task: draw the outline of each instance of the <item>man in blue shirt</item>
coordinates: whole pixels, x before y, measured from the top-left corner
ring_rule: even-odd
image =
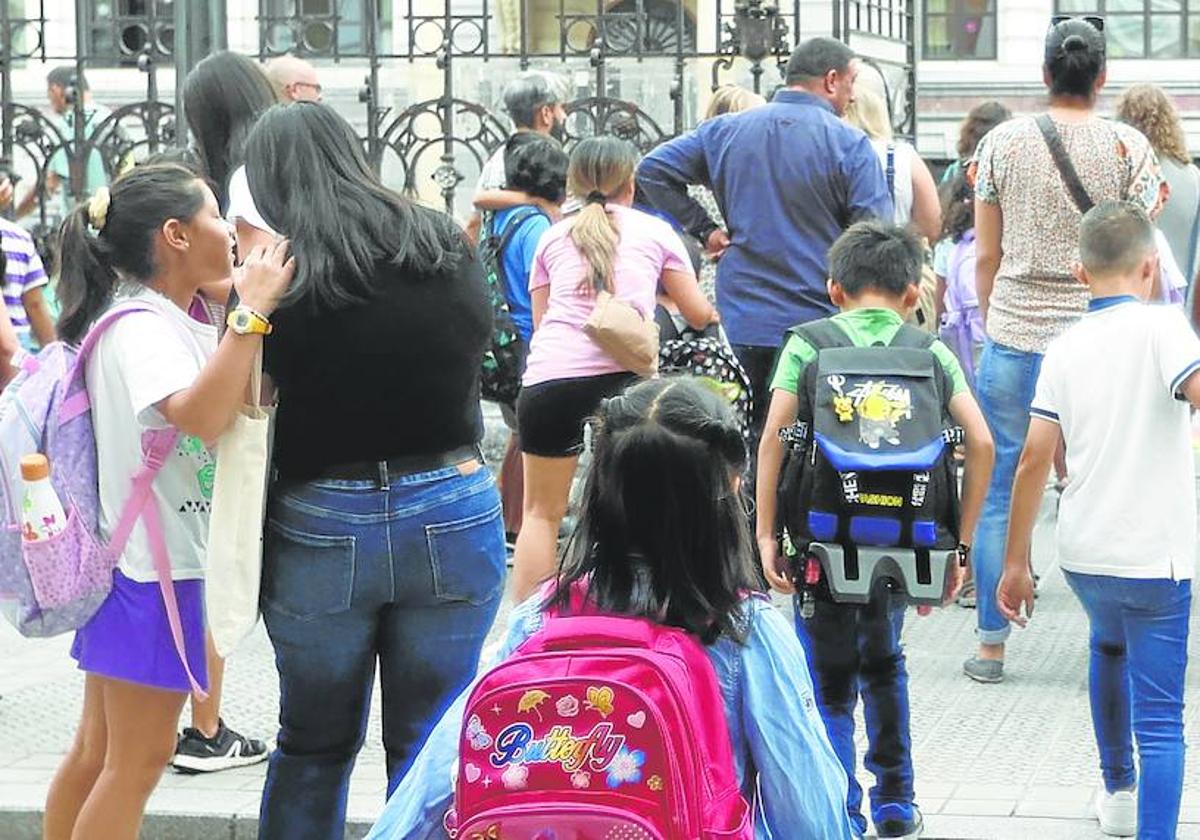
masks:
[[[841,233],[854,222],[869,217],[892,218],[892,200],[878,158],[865,134],[841,121],[840,115],[853,99],[853,85],[861,64],[847,45],[829,38],[813,38],[796,47],[786,69],[786,86],[766,106],[705,121],[693,131],[654,149],[640,165],[637,179],[654,205],[676,218],[719,259],[716,284],[717,303],[726,332],[753,385],[755,437],[760,432],[769,398],[767,386],[776,353],[789,327],[835,313],[826,291],[828,250]],[[703,208],[688,196],[687,187],[695,183],[711,187],[730,230],[718,229]]]

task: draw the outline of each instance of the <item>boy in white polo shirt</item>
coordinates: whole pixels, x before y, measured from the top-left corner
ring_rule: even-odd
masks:
[[[1092,715],[1104,783],[1096,798],[1097,816],[1106,835],[1173,839],[1178,818],[1184,766],[1183,702],[1191,587],[1196,545],[1196,498],[1189,404],[1200,407],[1200,342],[1178,307],[1147,304],[1158,268],[1153,226],[1144,212],[1130,203],[1107,201],[1092,209],[1081,222],[1079,278],[1093,293],[1088,315],[1049,345],[1031,408],[1031,422],[1015,479],[1004,570],[998,589],[1000,611],[1022,627],[1034,609],[1033,590],[1027,560],[1033,526],[1060,432],[1065,440],[1070,482],[1062,497],[1057,530],[1058,557],[1066,578],[1088,615],[1091,629],[1089,681]],[[1133,759],[1131,730],[1137,741],[1141,772],[1140,786]]]

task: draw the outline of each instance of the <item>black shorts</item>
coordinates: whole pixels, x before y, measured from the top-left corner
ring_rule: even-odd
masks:
[[[595,414],[603,400],[620,393],[629,385],[638,380],[637,374],[621,372],[596,376],[548,381],[523,388],[517,400],[518,432],[523,453],[543,457],[571,457],[583,450],[585,422]]]

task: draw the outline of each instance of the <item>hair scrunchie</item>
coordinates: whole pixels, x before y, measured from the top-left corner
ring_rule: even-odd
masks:
[[[598,204],[605,208],[607,201],[607,196],[599,190],[593,190],[586,195],[585,204]]]
[[[100,186],[95,192],[89,201],[87,209],[89,224],[97,233],[101,232],[105,226],[111,200],[111,194],[108,186]]]

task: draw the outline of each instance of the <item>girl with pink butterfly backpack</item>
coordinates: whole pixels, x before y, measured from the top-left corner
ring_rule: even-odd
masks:
[[[497,663],[448,708],[368,836],[376,840],[432,838],[501,838],[505,840],[745,840],[770,837],[853,838],[846,810],[845,774],[828,741],[818,712],[803,650],[786,620],[764,596],[749,594],[760,585],[739,485],[746,455],[738,424],[724,398],[691,378],[679,377],[642,382],[603,404],[594,422],[593,457],[576,530],[563,553],[557,577],[515,610]]]

